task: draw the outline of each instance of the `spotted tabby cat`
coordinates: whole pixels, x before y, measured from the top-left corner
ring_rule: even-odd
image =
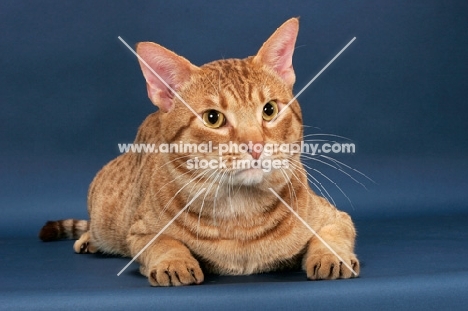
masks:
[[[205,272],[227,275],[243,275],[301,266],[310,280],[356,277],[359,272],[359,263],[354,252],[355,229],[349,215],[339,211],[325,199],[316,195],[309,187],[306,173],[300,161],[300,154],[277,151],[269,154],[251,150],[243,153],[234,151],[221,155],[226,167],[201,169],[187,166],[189,159],[219,159],[218,151],[206,152],[152,153],[125,153],[110,162],[97,175],[90,186],[88,198],[89,221],[66,220],[49,222],[41,229],[40,236],[44,241],[68,237],[78,239],[73,247],[78,254],[100,252],[130,257],[137,255],[166,225],[170,224],[139,256],[140,270],[153,286],[164,286],[198,284],[203,282]],[[298,20],[294,18],[285,22],[263,45],[256,55],[248,58],[219,60],[197,67],[184,58],[154,43],[146,42],[138,43],[137,50],[150,99],[160,110],[148,116],[139,129],[134,143],[160,144],[173,142],[200,143],[211,141],[213,145],[226,143],[287,144],[302,141],[303,130],[301,110],[297,101],[285,107],[293,97],[292,90],[295,79],[292,58],[299,25]],[[288,161],[289,165],[268,171],[260,168],[233,168],[232,164],[239,159]],[[284,203],[290,206],[319,234],[315,236],[289,209]],[[171,223],[174,217],[193,199],[189,207]],[[152,71],[156,72],[167,84],[161,82]],[[323,242],[336,251],[337,257]],[[193,107],[192,112],[181,100]],[[283,204],[273,191],[283,198]]]

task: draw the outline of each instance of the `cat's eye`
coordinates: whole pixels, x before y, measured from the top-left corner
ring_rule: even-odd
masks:
[[[278,112],[278,106],[276,102],[276,101],[271,100],[273,101],[270,101],[266,104],[264,105],[262,113],[262,116],[265,121],[270,121],[274,119],[277,116]]]
[[[211,110],[205,111],[203,114],[203,119],[205,126],[212,128],[218,128],[224,125],[225,125],[226,121],[225,115],[216,110],[212,109]]]

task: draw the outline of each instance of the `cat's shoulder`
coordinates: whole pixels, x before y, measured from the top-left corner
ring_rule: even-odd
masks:
[[[157,111],[147,116],[140,126],[138,130],[137,136],[134,143],[148,143],[152,141],[158,140],[159,135],[161,126],[160,116],[161,112]]]

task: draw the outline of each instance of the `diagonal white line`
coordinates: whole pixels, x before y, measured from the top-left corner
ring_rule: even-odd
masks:
[[[118,39],[136,56],[153,74],[171,91],[188,109],[201,121],[204,122],[203,120],[189,104],[174,90],[162,79],[160,75],[153,70],[129,45],[119,36],[118,35]]]
[[[328,243],[319,236],[315,230],[310,227],[308,223],[295,212],[272,188],[269,188],[270,191],[287,207],[315,236],[333,253],[348,269],[350,269],[355,276],[357,276],[357,274],[348,263],[341,258],[331,247]]]
[[[116,276],[120,276],[130,265],[132,263],[157,239],[181,214],[192,204],[194,200],[204,192],[206,188],[202,188],[186,205],[186,206],[177,213],[170,222],[167,223],[160,231],[160,232],[153,237],[132,259]]]
[[[290,101],[276,116],[272,121],[273,121],[278,118],[279,115],[290,105],[311,85],[330,65],[351,45],[356,39],[356,37],[354,37],[349,43],[338,52],[332,60],[331,60],[310,80]]]

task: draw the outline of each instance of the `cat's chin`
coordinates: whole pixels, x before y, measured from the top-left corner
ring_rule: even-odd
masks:
[[[234,174],[231,183],[234,185],[238,185],[251,186],[256,185],[262,182],[264,178],[265,173],[262,169],[256,168],[249,168],[251,169],[246,169],[240,170]]]

